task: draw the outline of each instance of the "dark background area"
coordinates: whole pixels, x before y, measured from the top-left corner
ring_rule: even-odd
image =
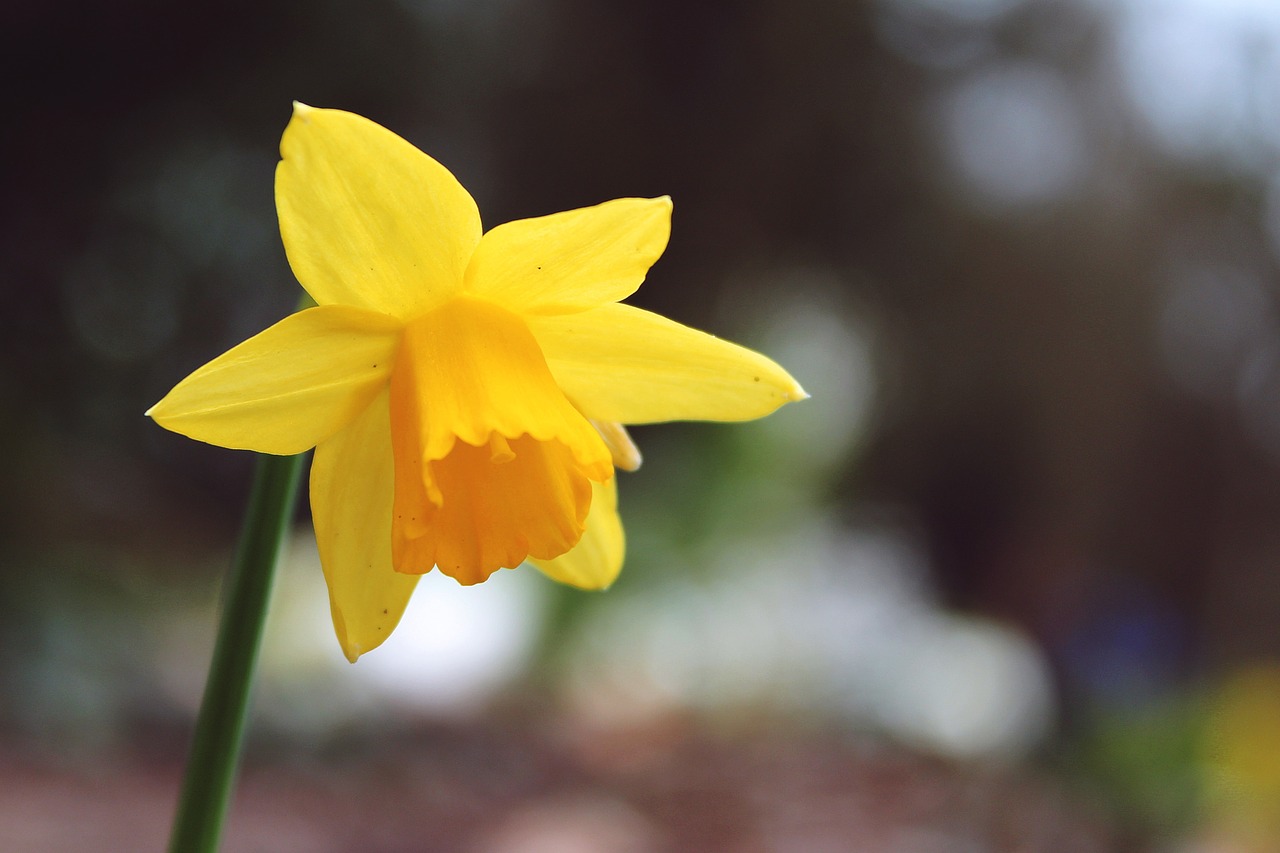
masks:
[[[1280,212],[1280,11],[1267,3],[1121,0],[803,0],[799,2],[603,3],[574,0],[173,4],[124,2],[8,3],[0,12],[4,116],[0,147],[0,433],[7,455],[0,510],[0,754],[48,787],[48,814],[125,779],[135,770],[153,781],[152,822],[164,826],[168,779],[182,760],[190,709],[173,697],[171,672],[199,685],[212,613],[188,622],[190,658],[157,666],[158,624],[213,598],[242,510],[251,458],[168,435],[140,414],[188,371],[289,312],[297,293],[276,233],[271,180],[291,100],[352,110],[389,127],[448,166],[477,198],[486,226],[624,196],[670,194],[676,202],[672,244],[632,302],[769,352],[793,371],[815,399],[752,427],[659,426],[638,431],[648,467],[622,488],[632,559],[615,595],[641,615],[691,575],[713,598],[735,575],[713,557],[821,525],[841,556],[793,583],[836,588],[861,565],[842,537],[888,531],[914,555],[923,609],[1012,633],[1046,679],[1039,737],[1007,750],[912,739],[854,699],[818,716],[771,698],[787,691],[767,679],[725,701],[668,690],[660,713],[610,730],[610,748],[673,755],[647,798],[565,746],[528,721],[561,719],[554,683],[605,601],[552,590],[532,662],[462,728],[540,744],[528,764],[575,788],[602,784],[627,811],[588,808],[585,826],[618,828],[621,849],[819,849],[804,831],[776,829],[777,843],[681,835],[679,780],[724,765],[709,792],[746,766],[767,779],[786,772],[758,752],[805,718],[812,739],[870,739],[893,756],[853,754],[818,785],[811,742],[793,760],[808,784],[874,792],[890,765],[912,784],[964,791],[986,772],[1007,780],[935,812],[980,815],[984,796],[1018,796],[1020,773],[1049,787],[1057,835],[907,812],[883,826],[933,826],[939,838],[1023,839],[1030,849],[1090,850],[1210,839],[1232,851],[1279,845],[1280,685],[1280,321],[1276,307]],[[249,764],[261,797],[282,772],[323,800],[325,787],[390,759],[358,724],[343,725],[344,764],[307,741]],[[399,705],[389,738],[431,745],[436,716]],[[862,840],[848,826],[830,831],[853,849],[924,849]],[[474,839],[480,817],[449,830],[479,849],[531,849]],[[857,658],[866,635],[833,631],[830,647]],[[10,849],[62,849],[29,826]],[[374,847],[335,841],[333,849],[419,849],[390,833]],[[0,783],[0,839],[20,810]],[[794,819],[796,828],[841,811],[834,805]],[[520,794],[493,797],[523,821]],[[785,556],[771,570],[784,586],[793,567]],[[427,784],[420,808],[441,808]],[[863,827],[882,826],[873,802]],[[715,752],[701,768],[687,752]]]

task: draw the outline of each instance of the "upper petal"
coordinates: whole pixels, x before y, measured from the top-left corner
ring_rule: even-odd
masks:
[[[276,171],[276,199],[284,247],[296,277],[318,303],[355,305],[406,318],[422,313],[460,289],[467,263],[481,236],[480,218],[475,201],[447,169],[403,139],[373,122],[352,113],[297,105],[281,142],[282,159]]]
[[[225,447],[286,455],[305,451],[337,432],[361,412],[387,383],[399,341],[401,323],[385,315],[345,306],[320,306],[295,313],[197,369],[147,412],[160,426],[198,440]]]
[[[554,313],[580,310],[623,299],[638,288],[652,264],[661,256],[669,239],[672,204],[669,197],[651,199],[625,198],[590,207],[498,225],[483,236],[466,271],[466,287],[472,294],[485,297],[517,313]]]
[[[642,423],[675,420],[739,421],[764,416],[784,404],[809,396],[783,368],[763,355],[632,306],[611,304],[573,314],[529,317],[528,324],[543,351],[549,369],[565,393],[585,415],[600,422]]]
[[[320,557],[329,592],[334,629],[346,657],[351,661],[381,644],[397,625],[420,576],[397,573],[392,567],[391,540],[393,477],[388,396],[384,390],[350,425],[317,446],[311,470],[311,508]]]
[[[545,574],[557,581],[585,589],[604,589],[611,585],[620,572],[625,554],[625,539],[623,527],[617,511],[616,476],[603,483],[593,483],[593,497],[584,532],[577,545],[563,555],[550,559],[529,558],[529,562]]]

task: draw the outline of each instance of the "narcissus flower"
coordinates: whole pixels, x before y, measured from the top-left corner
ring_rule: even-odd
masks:
[[[621,568],[625,541],[616,508],[615,469],[638,466],[640,456],[621,425],[681,419],[730,421],[756,418],[807,395],[781,367],[762,355],[624,304],[668,244],[670,199],[619,199],[592,207],[508,223],[483,233],[476,202],[447,169],[395,134],[355,114],[297,105],[281,142],[275,198],[290,267],[317,305],[297,312],[193,372],[147,413],[163,427],[211,444],[286,456],[315,447],[309,486],[313,519],[338,639],[350,661],[384,641],[398,621],[419,576],[435,567],[466,585],[527,561],[558,581],[589,589],[609,586]]]

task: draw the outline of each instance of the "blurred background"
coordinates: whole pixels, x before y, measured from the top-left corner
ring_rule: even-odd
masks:
[[[445,163],[476,196],[487,226],[625,196],[673,195],[672,244],[632,302],[769,353],[814,396],[752,425],[664,425],[634,430],[647,464],[619,483],[630,554],[622,579],[605,595],[569,591],[524,568],[471,589],[428,575],[396,635],[353,667],[339,655],[304,506],[278,585],[239,794],[228,825],[227,851],[1276,851],[1280,842],[1280,6],[1272,0],[833,0],[607,3],[584,0],[407,0],[187,3],[7,2],[0,11],[5,114],[0,143],[0,440],[0,847],[9,852],[162,848],[253,462],[250,455],[200,445],[154,427],[141,413],[191,369],[285,315],[299,296],[276,231],[271,179],[292,100],[361,112]]]

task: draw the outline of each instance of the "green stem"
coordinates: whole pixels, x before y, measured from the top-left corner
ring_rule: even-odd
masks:
[[[283,457],[260,454],[249,504],[234,565],[225,590],[219,629],[199,714],[169,846],[170,853],[212,853],[217,850],[236,775],[255,667],[265,624],[278,555],[293,515],[305,454]]]

